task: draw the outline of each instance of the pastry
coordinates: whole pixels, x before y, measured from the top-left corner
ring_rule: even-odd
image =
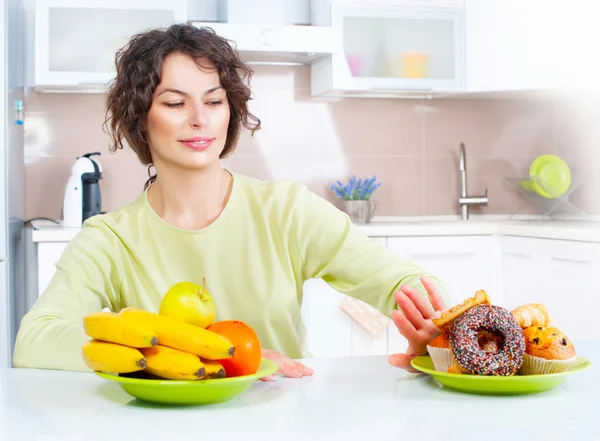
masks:
[[[461,371],[466,374],[502,376],[510,376],[516,374],[522,366],[525,349],[525,338],[522,330],[510,311],[497,305],[480,304],[467,310],[453,321],[449,333],[450,347],[453,359],[452,371]]]
[[[547,309],[543,304],[537,303],[532,303],[519,306],[512,311],[511,312],[523,329],[533,326],[538,326],[547,327],[552,325],[552,319]]]
[[[438,371],[447,372],[452,362],[449,346],[449,332],[444,332],[430,342],[427,346],[427,350],[432,360],[435,370]]]
[[[576,350],[572,342],[558,329],[554,327],[531,326],[523,330],[526,346],[523,364],[519,372],[522,375],[549,374],[563,372],[567,371],[577,359],[577,355]]]
[[[487,294],[484,290],[480,290],[472,297],[467,299],[462,303],[453,307],[442,313],[439,318],[432,319],[432,321],[439,330],[443,332],[447,330],[454,320],[471,308],[477,305],[485,304],[489,305],[491,302]]]

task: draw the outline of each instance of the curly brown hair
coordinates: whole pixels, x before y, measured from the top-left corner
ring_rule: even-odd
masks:
[[[234,43],[216,34],[211,27],[203,27],[199,28],[188,24],[175,24],[166,29],[156,29],[134,35],[126,45],[115,54],[116,77],[106,93],[106,119],[103,125],[105,132],[107,126],[111,142],[110,151],[115,152],[123,147],[123,138],[134,151],[142,163],[147,166],[150,179],[145,183],[144,190],[156,179],[156,175],[151,174],[152,158],[146,135],[145,123],[147,114],[151,106],[154,92],[161,80],[162,66],[166,57],[173,53],[179,53],[190,56],[195,60],[206,58],[214,64],[219,74],[222,87],[226,91],[230,112],[230,118],[225,145],[220,157],[225,157],[231,154],[235,149],[242,127],[251,130],[252,134],[261,127],[261,121],[248,110],[248,102],[251,98],[251,91],[249,85],[253,72],[239,57],[235,49]]]

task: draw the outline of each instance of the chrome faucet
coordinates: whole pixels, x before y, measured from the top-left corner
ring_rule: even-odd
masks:
[[[460,146],[459,168],[461,176],[461,191],[459,199],[459,203],[461,207],[462,219],[465,220],[469,219],[469,205],[480,205],[484,206],[488,204],[488,192],[487,187],[483,196],[467,196],[467,172],[465,146],[462,142]]]

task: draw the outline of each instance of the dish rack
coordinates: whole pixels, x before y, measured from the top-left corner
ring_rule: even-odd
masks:
[[[585,181],[585,176],[581,173],[573,173],[569,189],[562,195],[557,191],[546,181],[539,177],[510,177],[505,179],[527,200],[543,212],[543,215],[551,218],[570,219],[581,219],[586,217],[586,213],[571,202],[570,197],[574,191],[578,189]],[[545,192],[551,196],[550,198],[544,197],[540,195],[535,191],[534,186],[542,187]],[[514,214],[517,214],[526,204],[525,202]]]

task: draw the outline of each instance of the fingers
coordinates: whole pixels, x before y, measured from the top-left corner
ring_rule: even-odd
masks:
[[[298,363],[301,366],[303,375],[306,376],[312,376],[314,372],[314,370],[313,369]]]
[[[270,376],[260,378],[259,380],[266,382],[271,382],[275,381],[275,376],[273,375],[268,375]]]
[[[419,371],[415,369],[410,365],[410,361],[415,357],[407,354],[398,353],[400,354],[393,354],[389,356],[388,361],[391,365],[400,368],[404,369],[409,372],[414,373],[418,373]]]
[[[394,310],[392,313],[392,319],[399,332],[410,342],[419,339],[419,334],[415,327],[400,311]]]
[[[401,289],[402,291],[412,302],[423,318],[427,319],[431,318],[435,316],[435,312],[431,305],[423,296],[419,294],[416,290],[409,286],[402,286]]]
[[[415,305],[413,300],[406,295],[405,290],[410,289],[410,288],[403,286],[400,291],[398,291],[394,294],[396,301],[406,317],[413,325],[416,329],[420,329],[423,325],[425,321],[421,311],[419,311]]]
[[[308,367],[303,365],[300,363],[285,357],[281,357],[283,358],[282,362],[279,367],[279,372],[288,377],[295,378],[300,378],[304,376],[309,376],[313,375],[313,370]]]
[[[314,371],[310,368],[275,351],[262,348],[262,353],[263,357],[270,359],[278,365],[278,372],[285,376],[293,378],[299,378],[313,375]],[[260,379],[263,381],[272,381],[276,378],[272,375]]]
[[[447,310],[449,308],[445,304],[434,283],[429,279],[423,276],[421,277],[421,281],[429,295],[429,299],[434,310],[442,312]]]

